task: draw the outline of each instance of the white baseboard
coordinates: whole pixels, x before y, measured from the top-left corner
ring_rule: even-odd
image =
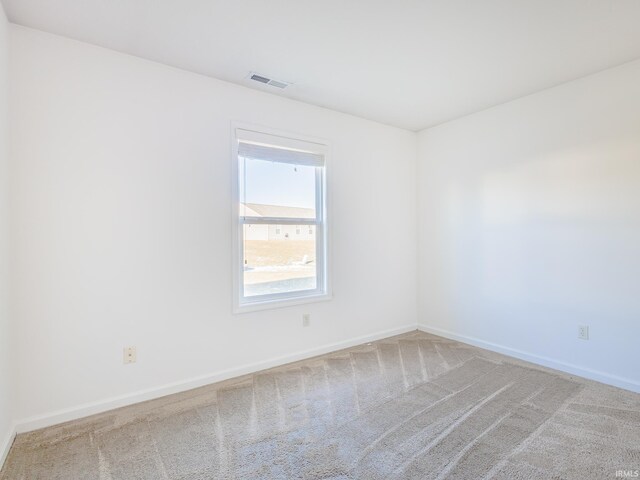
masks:
[[[1,470],[8,455],[10,449],[15,439],[16,435],[16,425],[12,424],[9,430],[4,438],[2,438],[0,445],[0,470]]]
[[[536,364],[588,379],[625,389],[636,393],[640,393],[640,383],[630,379],[613,375],[607,373],[586,368],[564,362],[547,357],[534,354],[486,341],[473,337],[462,335],[446,330],[421,324],[418,324],[418,330],[429,333],[475,346],[523,360]]]
[[[169,384],[81,405],[20,420],[15,423],[16,431],[22,433],[58,424],[141,402],[158,398],[168,395],[185,391],[270,368],[332,352],[337,350],[417,330],[417,324],[411,324],[403,327],[387,330],[342,341],[307,350],[262,361]]]

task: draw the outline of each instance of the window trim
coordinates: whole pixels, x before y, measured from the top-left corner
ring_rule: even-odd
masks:
[[[330,203],[328,184],[329,168],[328,169],[330,146],[326,140],[292,133],[280,130],[233,121],[231,125],[232,205],[232,249],[233,295],[232,310],[234,314],[292,306],[329,300],[332,298],[331,279],[329,211]],[[316,168],[316,191],[322,193],[316,196],[316,219],[286,219],[282,218],[248,217],[240,218],[240,190],[238,146],[238,130],[255,134],[257,138],[280,137],[278,143],[284,146],[306,144],[313,144],[324,156],[324,165]],[[241,240],[243,236],[243,225],[250,224],[304,225],[314,225],[316,229],[316,271],[317,289],[265,295],[260,295],[258,299],[246,301],[244,295],[243,274],[244,266]]]

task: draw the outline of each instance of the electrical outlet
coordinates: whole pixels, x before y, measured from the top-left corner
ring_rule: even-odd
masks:
[[[136,347],[134,346],[130,346],[128,347],[124,347],[123,352],[123,363],[126,364],[136,363],[137,359],[137,354]]]
[[[303,327],[307,327],[311,325],[310,324],[311,315],[307,313],[308,314],[303,314],[302,318],[303,322],[302,320]]]
[[[584,340],[588,340],[589,338],[589,327],[584,325],[580,325],[578,331],[578,338]]]

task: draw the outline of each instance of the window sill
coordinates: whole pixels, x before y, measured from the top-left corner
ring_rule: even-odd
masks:
[[[235,314],[240,314],[265,310],[284,308],[299,305],[328,301],[332,299],[332,293],[325,293],[323,294],[316,294],[286,299],[278,299],[246,303],[238,305],[234,305],[233,312]]]

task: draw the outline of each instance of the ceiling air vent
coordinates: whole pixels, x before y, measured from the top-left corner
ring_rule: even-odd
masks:
[[[272,79],[255,73],[249,73],[249,79],[268,85],[278,88],[283,89],[289,86],[290,84],[286,82],[281,81]]]

